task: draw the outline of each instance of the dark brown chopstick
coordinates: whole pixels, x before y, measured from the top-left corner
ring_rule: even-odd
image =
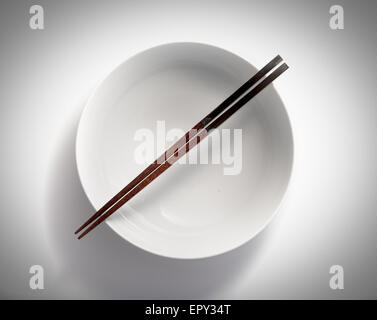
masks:
[[[80,239],[106,219],[155,179],[164,172],[185,154],[204,139],[211,131],[219,126],[230,117],[251,99],[261,91],[285,71],[289,68],[285,63],[280,66],[240,99],[230,108],[222,114],[206,127],[193,139],[190,142],[186,143],[184,148],[175,151],[173,155],[153,172],[138,184],[135,187],[95,221],[77,238]],[[179,151],[183,149],[183,153]]]
[[[154,171],[169,158],[180,148],[189,141],[193,137],[191,136],[192,132],[198,132],[203,129],[206,125],[212,121],[235,101],[260,80],[282,61],[281,57],[278,55],[272,60],[231,95],[199,122],[190,130],[159,157],[118,193],[112,198],[92,216],[82,225],[75,231],[76,235],[88,225],[100,216],[137,185],[145,178]]]

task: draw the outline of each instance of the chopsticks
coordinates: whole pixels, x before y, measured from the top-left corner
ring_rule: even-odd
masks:
[[[284,62],[266,77],[267,74],[282,62],[282,58],[278,55],[230,96],[199,122],[133,180],[111,199],[81,226],[74,232],[77,234],[89,225],[89,227],[77,238],[80,239],[92,230],[149,184],[205,138],[210,132],[219,126],[268,85],[285,71],[289,68]],[[252,91],[246,92],[253,87]]]

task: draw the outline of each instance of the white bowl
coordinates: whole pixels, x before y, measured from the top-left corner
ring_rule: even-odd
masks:
[[[293,141],[290,123],[282,101],[271,84],[220,127],[242,129],[242,159],[242,171],[237,175],[224,175],[225,164],[204,164],[188,165],[176,164],[159,177],[108,219],[106,223],[119,235],[140,248],[159,255],[177,258],[203,258],[223,253],[244,244],[264,228],[273,217],[286,190],[292,170],[293,154]],[[142,128],[156,131],[156,121],[165,120],[166,129],[179,128],[188,130],[248,79],[258,71],[251,64],[234,54],[216,47],[195,43],[173,43],[152,48],[140,53],[121,64],[102,82],[86,105],[79,124],[76,146],[77,165],[82,185],[94,208],[98,209],[148,165],[136,163],[134,153],[141,142],[134,139],[135,132]],[[84,241],[90,241],[91,236],[95,237],[98,230],[93,230]],[[221,153],[217,145],[213,143],[211,151]],[[285,81],[283,76],[276,81]],[[273,57],[265,57],[267,62]]]

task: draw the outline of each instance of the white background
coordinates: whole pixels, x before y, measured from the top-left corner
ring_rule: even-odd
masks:
[[[1,145],[0,294],[1,298],[197,298],[332,298],[376,298],[377,282],[376,271],[377,261],[375,249],[377,220],[376,215],[376,94],[374,74],[376,70],[376,5],[371,1],[205,1],[80,1],[37,1],[45,8],[45,31],[32,31],[28,25],[30,1],[2,1],[0,7],[0,141]],[[290,187],[276,219],[258,237],[239,249],[218,257],[194,261],[185,261],[163,258],[145,252],[120,239],[104,224],[89,241],[76,241],[72,232],[93,210],[81,188],[75,166],[74,143],[78,120],[86,99],[97,83],[115,67],[129,57],[152,46],[177,41],[194,41],[218,46],[241,56],[259,68],[279,53],[291,68],[275,86],[285,104],[291,120],[295,142],[295,165]],[[345,12],[345,30],[334,31],[329,28],[330,4],[343,4]],[[34,291],[29,288],[29,266],[41,264],[45,270],[45,290]],[[342,292],[329,289],[330,265],[341,264],[345,271],[345,288]]]

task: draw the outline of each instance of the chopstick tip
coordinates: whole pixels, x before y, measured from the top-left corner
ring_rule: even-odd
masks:
[[[277,55],[276,55],[274,59],[272,61],[276,64],[278,64],[282,62],[283,60],[283,59],[279,54]]]
[[[83,238],[91,229],[86,229],[88,230],[84,230],[83,233],[82,233],[76,238],[79,240]]]

